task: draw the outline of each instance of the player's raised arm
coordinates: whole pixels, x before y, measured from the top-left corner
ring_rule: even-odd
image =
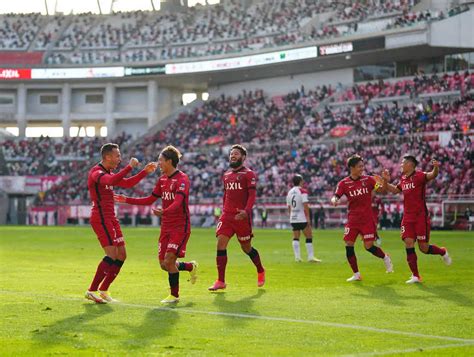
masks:
[[[157,163],[155,162],[151,162],[146,165],[144,169],[137,174],[131,177],[127,178],[122,178],[122,180],[115,185],[122,188],[129,188],[133,187],[137,184],[145,177],[149,174],[154,172],[155,171],[157,167]]]
[[[159,179],[156,185],[150,196],[144,197],[140,197],[138,198],[130,197],[123,195],[114,195],[114,201],[118,203],[125,203],[135,205],[150,205],[155,202],[158,198],[161,198],[161,193],[160,183]]]
[[[97,171],[93,173],[92,178],[94,181],[100,184],[109,185],[113,186],[120,182],[134,167],[138,166],[139,162],[136,158],[132,158],[127,166],[121,170],[116,174],[109,174],[105,172],[101,171]]]
[[[382,190],[385,190],[386,192],[390,192],[394,194],[397,194],[402,192],[400,188],[397,186],[393,185],[389,183],[390,179],[390,175],[387,169],[384,169],[382,173],[382,177],[383,181],[382,186]]]
[[[435,159],[432,159],[431,162],[433,166],[433,170],[430,172],[426,173],[426,180],[429,181],[433,180],[438,176],[439,172],[439,167],[440,163]]]
[[[384,189],[384,186],[383,179],[381,176],[377,175],[374,174],[372,177],[375,181],[374,191],[377,193],[387,193],[386,189]]]

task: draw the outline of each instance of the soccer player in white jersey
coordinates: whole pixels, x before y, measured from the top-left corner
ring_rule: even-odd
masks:
[[[293,239],[292,243],[296,262],[301,262],[300,247],[299,239],[302,230],[306,238],[306,245],[308,262],[318,263],[322,261],[315,258],[313,249],[312,238],[311,218],[310,217],[309,208],[308,191],[303,188],[304,181],[301,175],[297,174],[292,179],[294,187],[288,192],[287,199],[287,203],[290,216],[290,223],[293,228]]]

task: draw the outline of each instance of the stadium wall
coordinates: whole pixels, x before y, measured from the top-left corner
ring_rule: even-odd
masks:
[[[288,76],[283,76],[265,79],[251,80],[228,84],[208,88],[211,98],[223,94],[231,96],[235,96],[241,93],[243,89],[250,90],[262,89],[265,93],[271,96],[284,94],[300,88],[302,84],[308,89],[312,89],[319,85],[327,84],[336,85],[337,83],[348,84],[353,83],[353,68],[345,68],[341,69]]]

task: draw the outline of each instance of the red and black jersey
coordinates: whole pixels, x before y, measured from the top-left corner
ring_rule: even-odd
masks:
[[[427,215],[428,211],[426,205],[426,184],[427,182],[426,173],[421,171],[414,171],[410,176],[403,175],[400,180],[400,182],[395,186],[402,191],[404,198],[403,205],[404,203],[404,218],[408,218],[409,216],[414,217],[418,216],[419,214],[423,214]]]
[[[128,165],[116,174],[113,173],[108,170],[100,163],[99,163],[90,170],[88,176],[88,189],[92,203],[91,216],[91,220],[102,220],[105,218],[115,217],[114,202],[113,196],[114,194],[113,190],[115,186],[126,188],[134,187],[138,182],[148,174],[143,170],[136,175],[129,178],[124,178],[132,169],[132,167]]]
[[[348,223],[362,223],[367,220],[368,217],[372,218],[372,192],[375,188],[376,182],[374,177],[364,175],[356,180],[352,179],[350,176],[345,178],[338,183],[335,196],[339,198],[344,194],[348,200]]]
[[[248,215],[251,215],[253,206],[256,198],[256,185],[257,179],[255,173],[250,169],[242,166],[240,169],[227,171],[223,176],[224,193],[223,202],[223,209],[224,213],[237,214],[239,210],[246,210]]]
[[[159,178],[150,196],[141,198],[135,198],[127,197],[126,202],[130,204],[145,205],[150,205],[161,197],[163,211],[161,225],[162,229],[166,230],[184,226],[185,232],[190,232],[189,196],[190,188],[190,182],[188,176],[180,170],[176,170],[171,176],[163,175]]]

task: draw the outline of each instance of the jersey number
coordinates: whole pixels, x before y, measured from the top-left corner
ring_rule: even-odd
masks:
[[[296,206],[296,201],[295,199],[296,195],[293,195],[291,202],[291,205],[294,209]]]

